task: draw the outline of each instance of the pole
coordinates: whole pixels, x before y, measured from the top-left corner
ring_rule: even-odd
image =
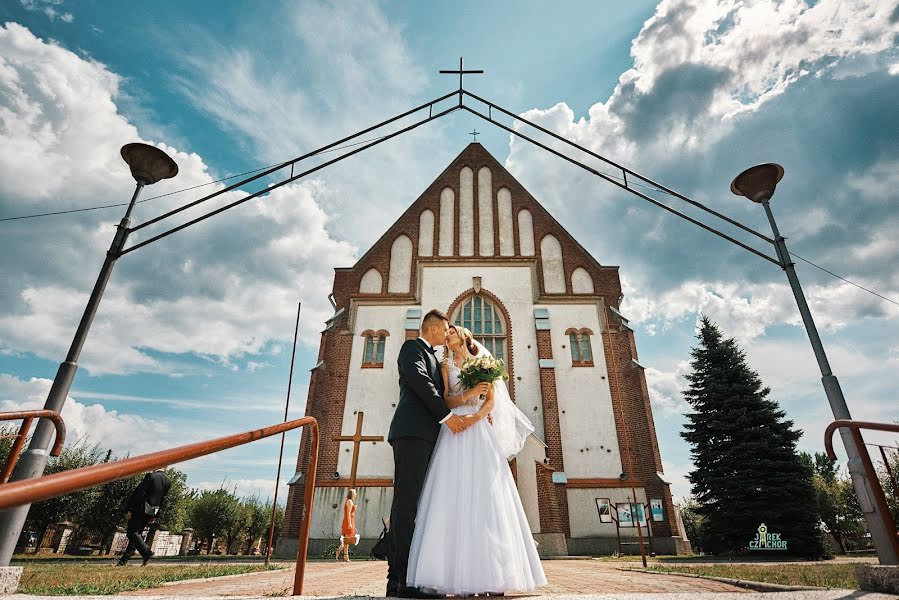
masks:
[[[639,507],[642,512],[642,504],[638,505],[635,488],[632,485],[633,501],[631,508],[632,523],[637,527],[638,539],[642,564],[644,568],[647,568],[647,562],[643,542],[642,529],[640,523],[639,514],[635,514]]]
[[[899,484],[893,472],[883,446],[879,444],[879,449],[881,454],[884,465],[892,485],[893,495],[899,500]]]
[[[779,233],[768,199],[764,199],[762,203],[775,237],[775,248],[782,267],[786,274],[822,375],[822,383],[835,420],[852,419],[838,381],[832,372],[821,341],[785,243],[785,239]],[[854,488],[881,565],[899,565],[899,559],[893,543],[895,532],[888,530],[875,500],[875,492],[866,474],[860,454],[860,450],[850,430],[842,427],[840,433],[848,458],[848,468]]]
[[[81,351],[116,261],[128,238],[131,212],[144,184],[138,182],[125,214],[119,224],[69,350],[65,361],[60,365],[43,409],[61,413],[77,369],[77,362]],[[48,451],[54,426],[49,419],[40,419],[36,427],[28,448],[23,454],[12,474],[10,482],[40,477],[43,473],[49,456]],[[9,566],[31,504],[27,504],[0,512],[0,566]]]
[[[285,439],[285,434],[282,432],[280,447],[278,464],[274,494],[268,538],[266,548],[265,565],[269,564],[272,551],[273,535],[274,531],[277,507],[278,492]],[[286,423],[288,416],[288,412],[292,381],[299,321],[300,320],[301,302],[298,305],[297,317],[295,328],[287,394],[285,405],[284,420]]]

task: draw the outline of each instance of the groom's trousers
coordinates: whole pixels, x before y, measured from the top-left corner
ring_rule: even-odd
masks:
[[[392,441],[394,457],[394,486],[388,538],[389,545],[387,593],[391,595],[405,592],[409,554],[415,526],[415,518],[434,444],[420,438],[399,438]]]

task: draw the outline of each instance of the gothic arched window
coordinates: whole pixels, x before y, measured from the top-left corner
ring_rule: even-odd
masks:
[[[572,361],[572,366],[594,366],[591,342],[590,337],[593,333],[590,329],[586,328],[578,329],[570,328],[565,332],[569,337],[569,343]]]
[[[371,330],[367,330],[361,334],[365,340],[364,344],[362,368],[383,368],[384,358],[384,351],[386,343],[386,339],[390,334],[385,330],[380,330],[376,332]]]
[[[507,354],[507,328],[500,310],[491,300],[482,295],[474,295],[464,301],[457,309],[451,321],[455,326],[462,326],[472,331],[476,339],[486,347],[496,358],[506,360]]]

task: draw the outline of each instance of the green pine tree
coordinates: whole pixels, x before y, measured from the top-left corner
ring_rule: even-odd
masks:
[[[692,485],[692,493],[699,505],[697,511],[704,521],[704,550],[713,554],[745,552],[762,522],[770,532],[781,533],[781,539],[787,542],[787,551],[779,554],[817,558],[825,555],[812,479],[812,470],[800,460],[795,445],[802,434],[768,396],[770,391],[747,365],[745,355],[734,339],[725,339],[718,327],[706,317],[702,317],[697,347],[692,350],[691,372],[687,377],[690,386],[683,396],[696,412],[689,414],[682,437],[691,445],[695,469],[688,477]]]

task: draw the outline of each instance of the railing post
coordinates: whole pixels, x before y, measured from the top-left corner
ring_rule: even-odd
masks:
[[[2,472],[0,475],[0,483],[7,483],[23,447],[34,418],[28,417],[23,420],[17,436],[11,448]]]
[[[316,478],[319,447],[319,432],[317,422],[313,421],[310,427],[311,438],[310,451],[310,460],[306,473],[306,477],[303,512],[298,540],[297,559],[294,582],[293,595],[302,595],[304,577],[310,530]]]

